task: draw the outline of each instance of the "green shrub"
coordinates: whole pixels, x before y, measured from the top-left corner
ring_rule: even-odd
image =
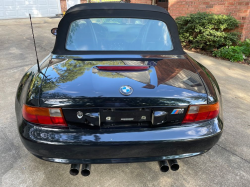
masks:
[[[239,39],[239,32],[228,32],[239,26],[239,22],[233,17],[229,15],[219,15],[203,12],[198,12],[198,13],[185,16],[177,17],[176,22],[178,27],[180,39],[184,46],[189,46],[192,48],[197,48],[207,50],[211,50],[225,46],[230,46],[236,44]]]
[[[246,39],[244,42],[240,42],[239,45],[241,48],[244,55],[249,56],[250,56],[250,39]]]
[[[242,51],[242,47],[236,46],[231,46],[229,47],[223,47],[218,50],[213,52],[213,54],[214,56],[223,58],[228,59],[233,62],[243,61],[244,59],[244,57]]]

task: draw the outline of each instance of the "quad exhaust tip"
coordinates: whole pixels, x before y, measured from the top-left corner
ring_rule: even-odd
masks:
[[[161,172],[167,172],[169,169],[168,162],[165,160],[157,162],[159,163],[159,165]]]
[[[82,176],[89,176],[90,175],[91,165],[89,164],[82,164],[82,168],[81,173]]]
[[[170,168],[173,171],[177,171],[179,169],[179,165],[176,159],[171,159],[173,160],[166,160],[160,161],[158,162],[161,172],[168,172]],[[91,172],[91,164],[82,164],[81,173],[82,176],[89,176]],[[80,164],[71,164],[70,173],[73,176],[75,176],[79,174]]]
[[[78,175],[80,166],[80,164],[71,164],[70,173],[70,174],[74,176]]]
[[[177,171],[179,169],[179,165],[176,159],[172,159],[174,160],[168,160],[169,165],[172,171]]]
[[[179,165],[176,159],[172,159],[174,160],[165,160],[157,162],[159,163],[159,165],[161,172],[165,172],[169,171],[169,167],[172,171],[177,171],[179,169]]]
[[[89,176],[90,174],[91,165],[89,164],[82,164],[81,175],[84,176]],[[69,173],[73,176],[75,176],[79,174],[80,166],[80,164],[71,164],[70,172]]]

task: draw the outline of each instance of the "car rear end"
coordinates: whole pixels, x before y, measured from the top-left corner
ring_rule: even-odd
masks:
[[[177,159],[199,155],[206,152],[214,146],[221,136],[223,125],[219,87],[211,73],[186,55],[182,49],[178,36],[177,26],[166,10],[156,6],[122,4],[107,4],[103,5],[85,4],[70,8],[59,24],[55,46],[51,54],[41,65],[41,73],[34,67],[25,74],[18,88],[16,100],[16,112],[18,127],[22,142],[30,152],[41,159],[53,162],[73,164],[70,172],[74,175],[79,172],[79,164],[83,164],[82,169],[82,175],[88,175],[90,170],[90,164],[153,161],[159,161],[161,170],[165,172],[168,170],[167,160],[172,170],[178,170]]]
[[[79,80],[66,81],[62,74],[57,74],[65,67],[75,66],[76,61],[71,60],[59,62],[55,60],[56,64],[50,63],[46,71],[51,76],[47,81],[45,76],[40,89],[39,107],[27,103],[22,105],[22,118],[19,129],[22,141],[28,150],[37,157],[48,161],[73,164],[88,163],[113,163],[128,162],[155,161],[184,158],[198,155],[207,151],[215,145],[221,135],[223,124],[219,115],[220,111],[220,101],[216,100],[212,103],[208,103],[208,95],[205,90],[205,84],[189,61],[183,57],[179,59],[163,59],[154,61],[155,66],[148,66],[149,68],[141,71],[133,70],[120,71],[111,69],[106,70],[100,69],[93,63],[90,68],[85,61],[77,61],[86,68],[83,74],[79,73]],[[132,95],[126,96],[121,94],[120,89],[125,81],[134,89]],[[149,81],[146,85],[145,79],[138,80],[138,75],[149,74]],[[106,67],[118,67],[111,64],[115,61],[96,62],[96,64],[104,63]],[[162,74],[157,69],[166,72],[168,68],[175,69],[172,74]],[[174,80],[182,78],[183,84],[176,85]],[[84,80],[95,83],[92,87],[86,86]],[[89,89],[94,93],[98,93],[99,97],[89,93]],[[53,90],[50,86],[60,82]],[[136,61],[145,65],[148,61]],[[190,71],[183,73],[183,67]],[[129,67],[125,62],[122,66]],[[153,83],[157,76],[158,81]],[[115,86],[118,81],[120,86]],[[83,79],[84,75],[89,78]],[[165,81],[160,82],[161,78]]]

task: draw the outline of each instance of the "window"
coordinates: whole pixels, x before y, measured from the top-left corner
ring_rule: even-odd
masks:
[[[157,20],[142,19],[130,18],[92,18],[90,19],[82,19],[74,21],[70,26],[68,33],[66,44],[66,49],[72,51],[169,51],[173,49],[173,48],[169,32],[167,26],[164,22]]]

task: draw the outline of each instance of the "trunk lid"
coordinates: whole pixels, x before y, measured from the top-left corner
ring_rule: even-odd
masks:
[[[207,95],[201,79],[194,68],[186,58],[175,58],[169,59],[138,61],[127,60],[99,61],[83,61],[68,59],[59,63],[51,62],[47,70],[42,85],[40,95],[40,106],[49,107],[61,107],[66,121],[70,128],[101,128],[142,127],[163,126],[177,124],[181,123],[190,104],[207,104]],[[132,66],[149,66],[148,69],[140,71],[135,70],[127,71],[104,71],[95,66]],[[129,85],[133,90],[132,94],[127,96],[122,94],[120,89]]]
[[[48,67],[41,87],[40,98],[40,106],[50,106],[93,107],[129,107],[170,106],[182,106],[192,104],[207,104],[207,95],[201,79],[194,68],[186,58],[174,58],[168,59],[140,61],[124,60],[102,61],[87,61],[68,59],[58,63],[54,60]],[[143,66],[148,65],[150,69],[141,71],[108,71],[98,70],[97,65],[114,66],[118,65],[123,66],[130,65]],[[133,89],[133,93],[128,96],[121,95],[120,88],[123,86],[129,86]]]

